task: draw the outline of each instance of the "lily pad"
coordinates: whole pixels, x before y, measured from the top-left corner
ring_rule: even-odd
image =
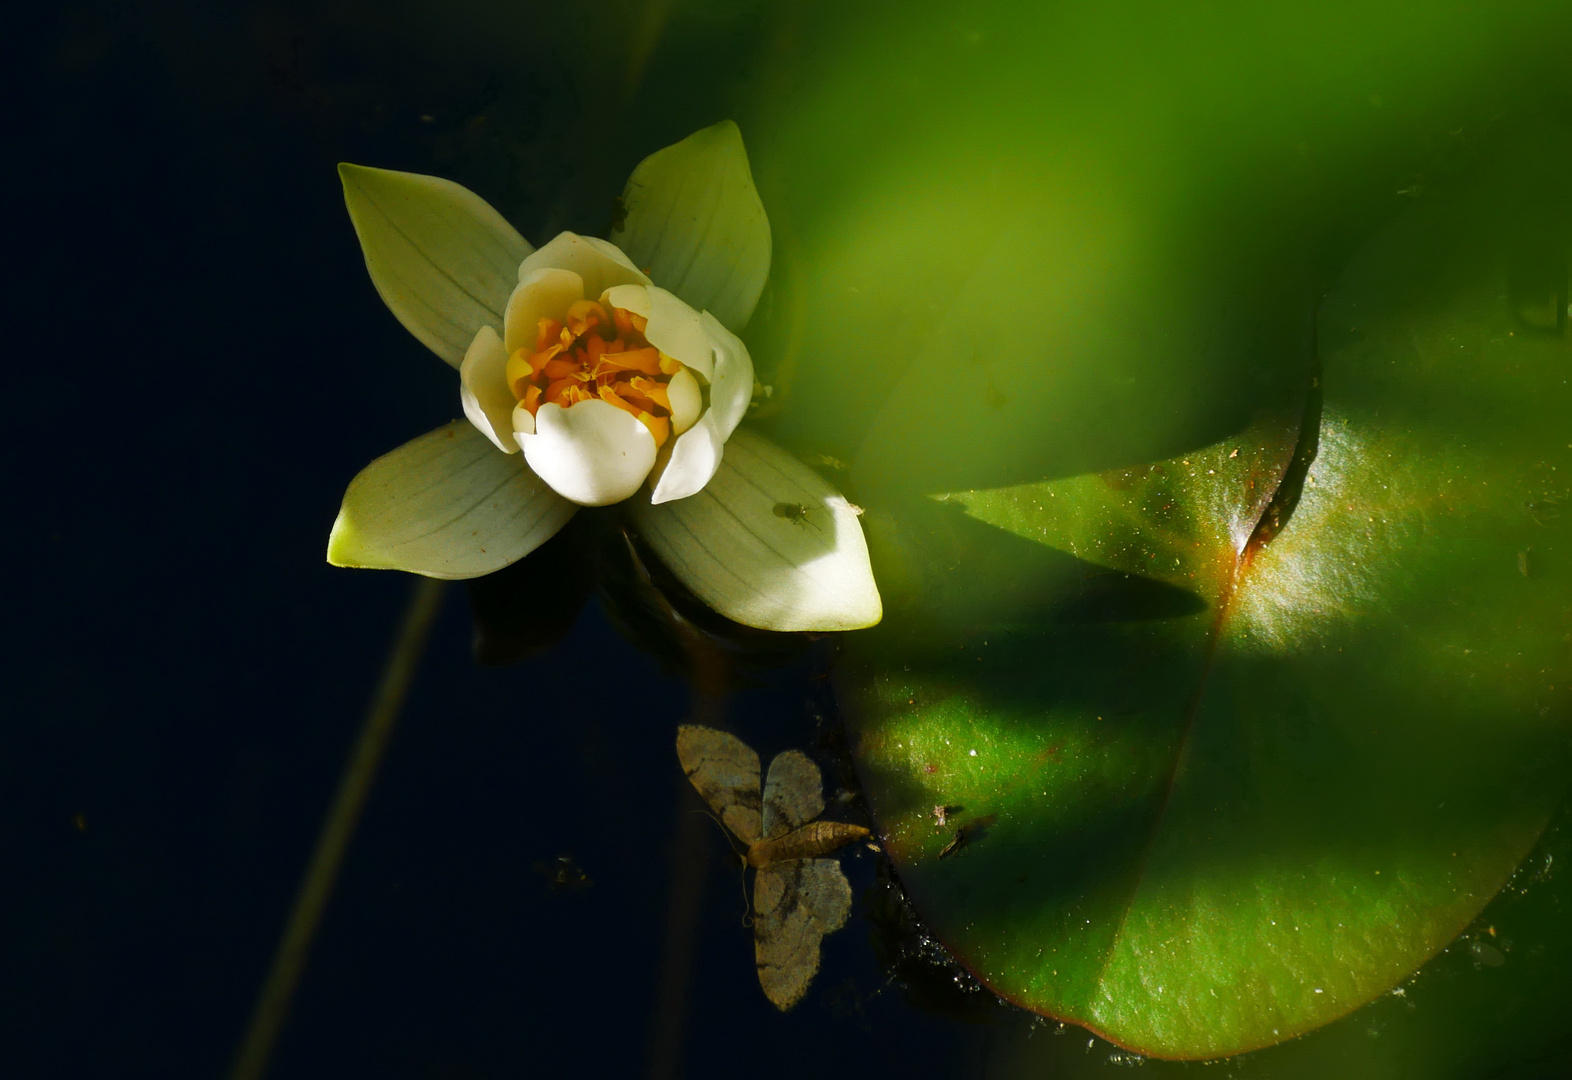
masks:
[[[1564,791],[1572,709],[1572,347],[1567,334],[1567,160],[1544,155],[1471,190],[1424,202],[1369,243],[1318,308],[1319,368],[1302,373],[1298,399],[1263,405],[1253,423],[1229,438],[1153,464],[868,507],[865,521],[888,612],[883,628],[851,638],[841,681],[856,755],[879,832],[920,915],[965,965],[1005,998],[1155,1056],[1208,1059],[1271,1044],[1315,1028],[1372,1000],[1452,940],[1502,885],[1537,838]]]

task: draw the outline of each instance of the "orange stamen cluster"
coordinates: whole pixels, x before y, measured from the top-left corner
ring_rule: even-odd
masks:
[[[540,318],[534,349],[519,348],[508,359],[505,376],[516,399],[534,416],[542,403],[551,403],[567,409],[580,401],[602,400],[632,414],[649,429],[660,447],[671,433],[671,411],[667,383],[683,367],[678,361],[661,353],[643,336],[648,321],[642,316],[615,306],[609,312],[596,301],[582,300],[571,305],[562,319]]]

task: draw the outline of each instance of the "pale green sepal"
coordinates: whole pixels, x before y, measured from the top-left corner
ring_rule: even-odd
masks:
[[[728,120],[704,129],[645,158],[632,173],[623,195],[625,218],[610,238],[653,278],[696,310],[708,311],[733,333],[740,333],[753,312],[770,270],[771,230],[752,177],[740,131],[735,123]]]
[[[517,456],[503,454],[469,422],[456,421],[409,442],[372,462],[351,481],[329,540],[327,561],[338,566],[403,570],[435,578],[464,579],[491,573],[522,558],[556,533],[572,516],[577,507],[552,491]]]
[[[346,202],[374,285],[394,316],[419,340],[456,368],[482,325],[502,328],[505,308],[518,279],[518,267],[534,249],[496,210],[467,188],[441,178],[342,163],[339,167]]]
[[[690,497],[653,506],[642,496],[628,503],[644,539],[686,587],[717,612],[744,625],[778,631],[829,631],[858,629],[878,623],[882,609],[857,511],[827,483],[786,451],[743,428],[727,440],[719,470],[702,490]]]

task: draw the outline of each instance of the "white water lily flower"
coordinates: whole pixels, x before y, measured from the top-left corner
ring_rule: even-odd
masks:
[[[836,491],[788,453],[739,427],[754,387],[752,360],[738,335],[751,315],[769,272],[771,237],[736,124],[725,121],[649,156],[634,172],[624,194],[625,217],[614,243],[565,232],[535,251],[499,214],[471,191],[439,178],[347,165],[340,167],[347,202],[373,282],[393,313],[418,339],[460,370],[460,400],[467,419],[422,436],[374,462],[353,479],[329,541],[328,558],[335,565],[401,569],[434,577],[467,578],[493,572],[528,554],[560,529],[579,507],[627,502],[641,533],[687,588],[723,615],[748,625],[777,630],[841,630],[873,625],[882,611],[857,515]]]

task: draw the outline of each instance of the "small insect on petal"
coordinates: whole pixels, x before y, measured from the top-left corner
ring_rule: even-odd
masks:
[[[784,502],[778,502],[773,507],[772,511],[774,515],[798,525],[802,527],[811,526],[816,529],[820,527],[809,518],[809,509],[801,504]]]

